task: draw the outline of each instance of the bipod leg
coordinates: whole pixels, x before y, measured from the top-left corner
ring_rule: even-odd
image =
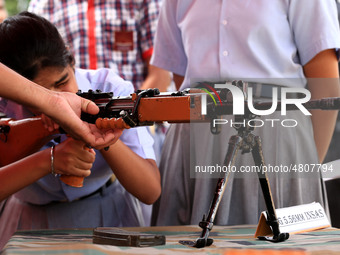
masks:
[[[202,229],[200,237],[195,241],[185,241],[183,240],[179,241],[181,244],[188,245],[193,247],[200,248],[207,246],[209,246],[213,243],[213,239],[209,238],[209,234],[213,227],[213,223],[221,200],[225,190],[226,185],[228,181],[230,175],[230,171],[227,171],[223,177],[218,179],[218,180],[214,195],[208,214],[208,218],[204,213],[202,221],[198,224]],[[230,136],[228,147],[227,154],[225,158],[224,165],[228,166],[228,170],[233,166],[238,151],[242,143],[242,137],[236,135],[231,137]]]
[[[255,163],[259,170],[258,172],[258,176],[267,209],[267,223],[271,228],[273,233],[273,237],[265,236],[259,237],[259,239],[264,240],[275,242],[280,242],[289,239],[289,233],[280,233],[279,225],[276,214],[273,200],[267,173],[262,170],[265,165],[262,148],[261,138],[258,136],[254,137],[255,144],[252,151],[253,158]]]

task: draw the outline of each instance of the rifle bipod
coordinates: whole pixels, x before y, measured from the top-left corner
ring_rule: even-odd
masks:
[[[262,148],[261,139],[259,136],[255,136],[252,132],[255,128],[248,125],[243,126],[241,125],[234,125],[233,127],[238,131],[238,135],[231,136],[229,140],[227,153],[224,161],[224,165],[231,169],[234,164],[238,151],[241,150],[242,154],[252,152],[252,156],[255,164],[260,169],[265,165]],[[198,224],[202,229],[200,237],[195,241],[188,241],[180,240],[179,242],[182,244],[198,248],[202,248],[206,246],[210,246],[213,242],[213,238],[209,238],[209,234],[213,227],[213,223],[221,200],[225,190],[230,175],[230,171],[227,171],[223,177],[218,179],[213,199],[207,217],[204,213],[202,221]],[[258,171],[258,176],[267,209],[267,218],[266,222],[271,229],[274,236],[263,236],[257,237],[261,240],[265,240],[275,242],[281,242],[287,240],[289,237],[289,233],[280,233],[280,231],[271,192],[267,173],[263,171]],[[243,122],[244,119],[246,124],[247,122],[257,116],[250,114],[246,114],[243,116],[235,116],[235,119],[238,118],[236,122]]]

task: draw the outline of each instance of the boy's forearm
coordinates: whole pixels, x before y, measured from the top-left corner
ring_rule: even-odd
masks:
[[[158,168],[154,160],[141,158],[122,142],[119,140],[114,145],[110,147],[108,151],[102,150],[101,152],[107,162],[122,185],[132,194],[144,203],[151,204],[160,196],[160,176]]]
[[[0,63],[0,78],[1,76],[0,84],[1,82],[0,91],[0,96],[17,102],[18,103],[22,104],[36,108],[45,108],[42,106],[46,101],[40,99],[51,95],[51,94],[48,90],[30,81],[12,70],[4,65]]]
[[[311,112],[312,116],[311,116],[313,127],[314,134],[314,138],[316,145],[318,153],[320,163],[322,163],[327,153],[333,134],[338,114],[338,111],[322,110],[312,110]],[[339,82],[338,78],[327,78],[325,79],[313,79],[309,81],[309,89],[312,95],[312,99],[317,99],[329,97],[340,97]]]
[[[50,173],[50,153],[48,149],[46,150],[40,151],[25,158],[9,165],[0,168],[0,188],[1,186],[0,195],[0,201],[6,198],[12,194],[29,185],[35,182],[46,175]]]

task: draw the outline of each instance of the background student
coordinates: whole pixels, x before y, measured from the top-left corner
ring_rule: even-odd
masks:
[[[174,0],[164,0],[160,15],[155,40],[155,47],[151,64],[172,72],[178,89],[182,90],[191,86],[194,81],[222,81],[243,80],[259,84],[264,83],[271,84],[269,92],[259,86],[259,91],[254,100],[263,100],[267,93],[271,94],[271,86],[301,87],[307,86],[313,99],[339,96],[338,67],[337,50],[340,46],[340,36],[335,3],[334,0],[295,0],[283,2],[279,1],[217,1],[212,5],[209,1],[199,0],[180,1]],[[162,195],[154,206],[152,224],[160,225],[197,224],[208,211],[216,186],[217,180],[213,178],[191,178],[190,171],[194,165],[207,166],[222,165],[226,154],[229,138],[237,132],[231,127],[224,127],[219,136],[211,135],[209,124],[174,124],[169,129],[163,148],[160,166],[162,185]],[[266,163],[275,166],[295,166],[321,163],[327,151],[334,128],[337,111],[312,111],[312,117],[306,116],[298,111],[291,111],[284,117],[279,111],[267,117],[280,120],[286,118],[296,120],[299,124],[294,128],[264,126],[256,129],[254,133],[262,138],[262,145]],[[222,225],[247,224],[256,224],[262,211],[266,209],[256,173],[232,174],[229,180],[214,223]],[[327,208],[321,173],[301,173],[273,173],[269,176],[275,207],[280,208],[317,201]],[[237,168],[254,164],[251,153],[239,155],[235,163]]]

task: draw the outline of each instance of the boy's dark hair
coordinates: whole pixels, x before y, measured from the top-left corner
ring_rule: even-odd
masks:
[[[0,24],[0,62],[22,75],[30,80],[33,80],[41,69],[48,67],[59,67],[63,68],[74,64],[74,57],[67,48],[62,38],[57,29],[54,25],[44,18],[26,11],[11,17],[7,18],[4,22]]]

